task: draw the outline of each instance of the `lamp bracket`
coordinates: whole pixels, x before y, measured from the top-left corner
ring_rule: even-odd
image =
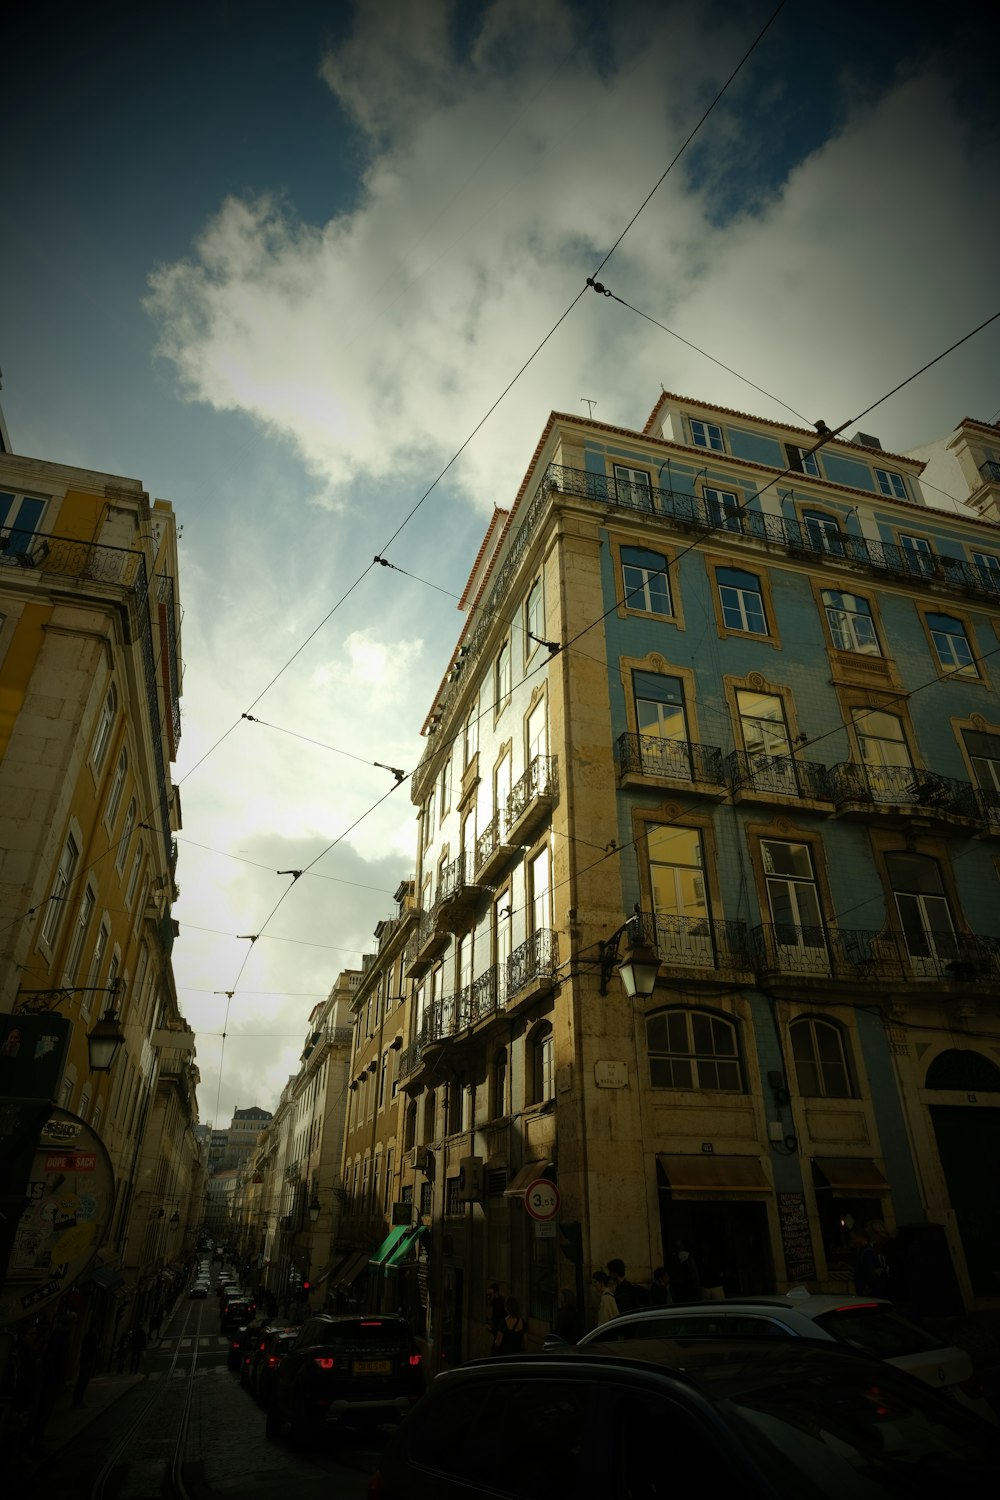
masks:
[[[598,959],[600,967],[600,995],[607,994],[608,983],[618,961],[619,949],[622,937],[631,927],[632,923],[641,916],[641,909],[637,902],[632,915],[607,939],[600,940],[598,946],[599,952]]]

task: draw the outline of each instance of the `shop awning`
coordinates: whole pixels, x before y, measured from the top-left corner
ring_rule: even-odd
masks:
[[[856,1193],[869,1194],[886,1194],[890,1192],[890,1186],[881,1171],[872,1159],[858,1157],[854,1158],[815,1158],[813,1162],[814,1169],[820,1176],[819,1186],[840,1194]]]
[[[369,1263],[374,1266],[380,1266],[386,1264],[392,1253],[397,1247],[402,1239],[410,1233],[410,1226],[394,1226],[383,1241],[371,1256]]]
[[[736,1197],[754,1197],[771,1194],[772,1187],[758,1158],[749,1156],[722,1156],[706,1153],[702,1155],[658,1155],[658,1161],[674,1197],[703,1200],[706,1196],[729,1195]]]
[[[420,1224],[414,1228],[404,1230],[404,1237],[397,1245],[394,1251],[384,1263],[386,1274],[391,1269],[398,1269],[408,1261],[411,1250],[415,1248],[418,1241],[426,1232],[427,1226]]]
[[[504,1193],[505,1197],[523,1197],[527,1189],[533,1181],[542,1177],[548,1165],[547,1159],[535,1159],[524,1164],[507,1185]]]
[[[372,1251],[369,1249],[354,1252],[352,1257],[342,1269],[338,1278],[337,1285],[342,1287],[351,1285],[361,1272],[367,1268]]]

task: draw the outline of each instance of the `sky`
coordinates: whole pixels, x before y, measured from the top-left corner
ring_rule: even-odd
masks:
[[[200,1118],[226,1124],[235,1106],[273,1108],[300,1055],[309,1013],[344,968],[357,967],[415,861],[415,808],[386,766],[413,771],[425,746],[419,732],[463,623],[456,604],[494,506],[509,506],[551,409],[641,429],[661,388],[767,417],[841,425],[997,311],[997,22],[922,3],[814,4],[748,0],[608,5],[569,0],[366,0],[358,5],[225,0],[85,8],[36,2],[6,21],[4,231],[0,238],[0,396],[15,452],[132,477],[174,505],[179,523],[184,681],[175,977],[182,1010],[197,1033]],[[862,425],[899,453],[948,434],[964,415],[990,421],[1000,409],[1000,321],[877,408]],[[667,167],[765,25],[748,61],[659,186]],[[585,289],[613,246],[599,279],[635,311]]]

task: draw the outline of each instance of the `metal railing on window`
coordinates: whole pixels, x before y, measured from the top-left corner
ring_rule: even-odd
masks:
[[[508,1003],[536,979],[551,976],[557,964],[557,934],[549,929],[540,929],[534,933],[511,954],[506,963],[506,998]]]
[[[823,764],[800,760],[793,755],[779,756],[752,755],[736,750],[726,760],[728,778],[733,787],[774,795],[821,800],[833,800],[827,768]]]
[[[869,801],[875,803],[919,807],[972,818],[982,817],[982,805],[970,783],[954,778],[910,766],[875,765],[853,762],[845,762],[828,769],[827,773],[833,798],[838,804],[849,801]]]
[[[513,826],[536,797],[554,797],[557,792],[557,761],[555,756],[535,756],[522,775],[515,783],[508,797],[506,811],[506,825],[508,829]]]
[[[725,779],[722,752],[718,747],[658,737],[626,733],[617,738],[615,753],[620,775],[638,773],[668,779],[722,785]]]

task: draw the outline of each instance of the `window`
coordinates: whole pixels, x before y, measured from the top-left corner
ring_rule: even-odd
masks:
[[[64,971],[65,982],[70,986],[75,986],[83,951],[96,902],[95,890],[88,883],[84,889],[78,911],[76,923],[67,956]]]
[[[548,848],[543,848],[528,864],[528,884],[530,907],[531,932],[536,933],[546,930],[551,926],[550,907],[550,856]]]
[[[429,1091],[425,1097],[423,1111],[423,1131],[422,1138],[425,1143],[433,1141],[435,1133],[435,1121],[436,1099],[434,1091]]]
[[[506,1113],[507,1054],[506,1049],[501,1048],[494,1056],[491,1072],[490,1085],[490,1118],[497,1119]]]
[[[7,558],[22,556],[29,552],[32,539],[45,508],[46,499],[20,495],[9,492],[0,492],[0,529],[4,534],[5,545],[0,556]]]
[[[900,534],[903,559],[907,568],[910,572],[922,577],[932,576],[934,567],[934,555],[929,541],[923,537]]]
[[[897,472],[884,470],[876,467],[874,471],[877,484],[883,495],[904,500],[908,498],[903,476]]]
[[[501,1009],[506,999],[508,981],[508,963],[512,948],[511,927],[512,915],[511,896],[509,890],[504,890],[495,899],[493,909],[493,951],[496,970],[497,1005]]]
[[[817,453],[811,452],[806,449],[796,445],[786,444],[787,467],[796,472],[801,472],[816,477],[822,477]]]
[[[940,665],[951,675],[975,678],[979,676],[973,653],[961,621],[951,616],[929,612],[924,616]]]
[[[131,909],[143,860],[143,850],[141,841],[137,846],[128,880],[125,898],[127,907]]]
[[[761,852],[774,941],[782,960],[794,967],[801,967],[800,956],[810,968],[821,952],[825,966],[825,940],[810,850],[807,844],[762,839]]]
[[[796,1020],[790,1026],[791,1049],[794,1061],[799,1094],[805,1097],[846,1098],[854,1097],[842,1031],[839,1027],[823,1019],[809,1017]]]
[[[633,689],[642,768],[650,774],[672,776],[690,780],[692,774],[682,680],[680,678],[654,673],[635,671],[633,675]]]
[[[541,578],[537,578],[529,589],[525,605],[525,661],[529,660],[542,641],[544,630],[542,585]]]
[[[652,895],[657,931],[657,945],[663,959],[708,966],[713,964],[713,950],[704,872],[702,838],[698,829],[653,824],[647,831],[647,844]]]
[[[836,590],[822,590],[822,599],[835,649],[880,657],[881,651],[873,620],[871,606],[865,598]]]
[[[875,800],[898,801],[912,781],[912,764],[902,722],[897,716],[877,710],[853,709],[852,714],[862,759],[865,765],[869,788]]]
[[[972,767],[976,785],[982,790],[1000,795],[1000,735],[981,731],[963,730],[963,737],[967,754]]]
[[[725,446],[721,427],[715,424],[692,418],[690,422],[693,445],[725,453]]]
[[[543,1023],[532,1035],[529,1044],[529,1064],[528,1075],[530,1079],[531,1093],[530,1103],[542,1103],[554,1096],[553,1045],[552,1027],[547,1023]]]
[[[886,863],[907,950],[915,972],[927,975],[939,974],[957,957],[954,927],[938,863],[931,857],[905,852],[898,852],[885,855]]]
[[[91,760],[95,770],[99,770],[106,753],[117,709],[118,697],[113,683],[109,688],[102,706],[96,729],[91,755]]]
[[[102,970],[104,958],[110,938],[110,924],[106,915],[101,922],[97,934],[86,983],[87,990],[92,991],[97,988]],[[85,994],[81,1001],[81,1016],[88,1012],[91,1001],[91,994]]]
[[[495,696],[494,711],[498,712],[510,698],[512,688],[510,639],[503,643],[496,660],[495,667]]]
[[[439,826],[443,826],[445,816],[450,809],[451,804],[452,776],[451,754],[446,757],[440,772],[439,779]]]
[[[433,1186],[430,1182],[424,1181],[420,1187],[420,1212],[421,1216],[430,1216],[432,1208],[432,1198]]]
[[[740,570],[728,568],[717,568],[716,574],[724,623],[728,630],[764,635],[769,634],[759,579],[754,575]]]
[[[73,834],[69,834],[64,845],[57,869],[41,926],[40,937],[51,947],[54,942],[61,923],[64,906],[79,862],[80,852],[79,847]]]
[[[704,492],[709,522],[715,528],[742,533],[743,527],[741,499],[738,494],[706,486]]]
[[[547,756],[548,750],[547,727],[547,706],[546,701],[543,697],[531,711],[526,722],[526,765],[530,767],[535,760]]]
[[[742,736],[747,754],[753,759],[760,757],[789,757],[790,749],[783,702],[779,696],[741,690],[736,694],[740,717]]]
[[[494,773],[494,809],[500,820],[500,833],[501,839],[506,830],[507,816],[507,810],[511,787],[511,760],[509,754],[505,754],[497,766]]]
[[[615,464],[613,468],[617,498],[620,505],[646,510],[653,509],[651,478],[647,471],[628,467],[623,465]]]
[[[117,762],[112,782],[105,814],[105,821],[109,830],[113,830],[117,817],[124,788],[128,765],[128,756],[127,749],[123,746]]]
[[[809,545],[815,550],[839,555],[843,554],[843,540],[837,520],[822,513],[805,511],[802,515],[802,525]]]
[[[377,1107],[380,1112],[384,1107],[386,1096],[386,1088],[389,1062],[388,1053],[383,1053],[381,1060],[379,1079],[378,1102]]]
[[[411,1101],[407,1106],[404,1119],[403,1150],[411,1150],[415,1144],[416,1134],[416,1128],[417,1108],[416,1101]]]
[[[624,597],[623,601],[628,609],[666,615],[673,614],[668,574],[668,561],[664,555],[643,548],[621,547],[621,554]]]
[[[478,752],[479,744],[479,704],[477,699],[471,708],[465,723],[464,736],[464,767],[468,768]]]
[[[696,1089],[724,1092],[746,1092],[738,1046],[736,1024],[728,1018],[709,1012],[678,1009],[651,1015],[646,1020],[647,1047],[651,1086],[655,1088]]]
[[[979,580],[982,585],[1000,593],[1000,558],[995,555],[981,552],[973,551],[971,555],[974,566],[978,572]]]
[[[137,803],[132,799],[127,810],[119,842],[118,851],[115,862],[116,868],[119,872],[123,869],[137,819]]]

